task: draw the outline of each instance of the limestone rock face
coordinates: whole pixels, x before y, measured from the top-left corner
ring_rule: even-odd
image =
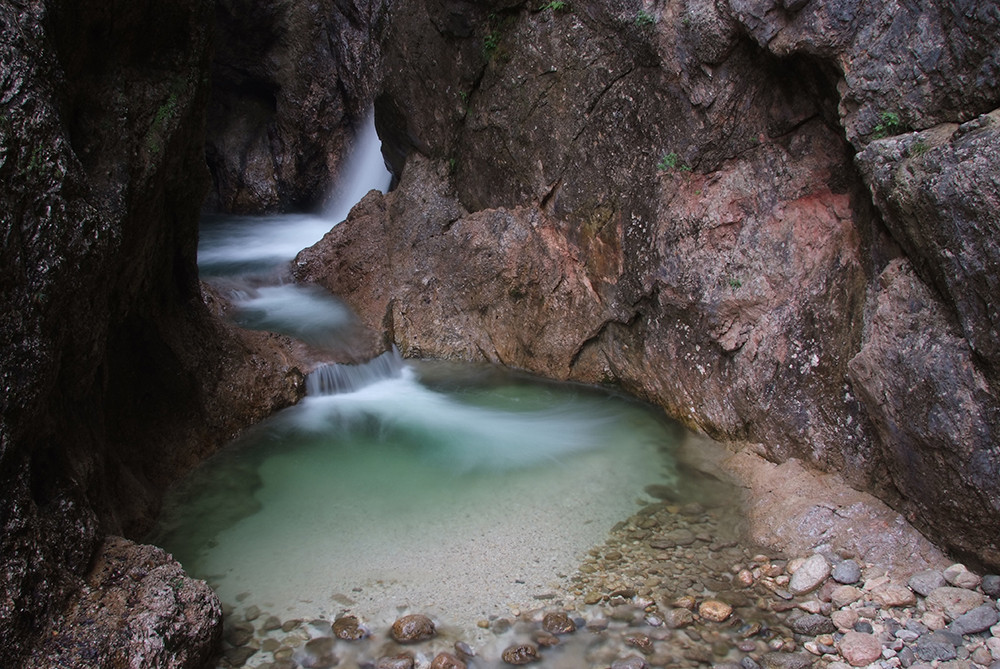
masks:
[[[328,193],[348,151],[355,126],[362,121],[373,100],[382,33],[387,19],[388,0],[325,0],[307,3],[294,0],[221,0],[215,3],[216,50],[212,67],[212,92],[208,115],[207,155],[214,182],[208,205],[220,210],[241,213],[263,213],[317,206]]]
[[[377,123],[401,185],[395,192],[367,200],[349,221],[298,258],[298,278],[328,286],[407,354],[498,361],[558,378],[612,383],[664,407],[670,414],[718,439],[750,443],[776,463],[794,458],[843,474],[849,482],[879,494],[938,541],[979,563],[1000,564],[996,548],[1000,494],[983,473],[998,470],[990,437],[997,429],[995,295],[997,291],[995,141],[991,112],[1000,100],[996,11],[935,2],[918,10],[891,3],[745,1],[675,3],[640,14],[638,5],[583,0],[566,12],[517,4],[399,0],[393,7]]]
[[[83,582],[104,535],[111,533],[141,534],[152,522],[163,487],[248,423],[301,394],[301,376],[287,354],[287,343],[265,336],[239,336],[210,317],[201,299],[195,264],[198,207],[207,186],[203,134],[211,4],[200,0],[166,3],[141,1],[113,7],[104,2],[0,3],[0,229],[4,239],[0,253],[0,567],[0,666],[34,666],[24,660],[37,637]],[[214,638],[204,628],[189,639],[203,648],[165,649],[159,657],[170,666],[167,656],[202,657]],[[175,618],[206,603],[202,594],[178,601]],[[257,378],[249,390],[232,391],[235,380]],[[58,649],[50,646],[45,655],[57,664]]]

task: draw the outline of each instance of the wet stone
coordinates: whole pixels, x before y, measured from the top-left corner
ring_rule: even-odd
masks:
[[[726,603],[718,600],[707,600],[699,606],[698,613],[704,619],[714,622],[724,622],[732,613],[733,607]]]
[[[653,642],[650,637],[644,634],[637,633],[626,635],[624,640],[626,645],[636,648],[641,652],[648,655],[653,651]]]
[[[466,663],[451,653],[445,652],[439,652],[434,658],[430,665],[430,669],[466,669]]]
[[[335,620],[332,626],[333,633],[336,638],[347,641],[354,641],[366,638],[369,634],[368,630],[361,625],[357,617],[352,615],[341,617]]]
[[[436,632],[434,624],[428,617],[420,614],[411,614],[402,617],[394,622],[391,629],[391,635],[398,643],[413,643],[425,640],[433,637]]]
[[[611,665],[611,669],[645,669],[649,666],[645,659],[635,655],[615,660]]]
[[[240,646],[242,647],[227,649],[223,655],[226,660],[234,667],[241,667],[254,655],[258,652],[256,649],[246,646]]]
[[[761,663],[764,669],[804,669],[813,665],[813,659],[809,654],[794,653],[770,652],[764,654],[761,659]]]
[[[301,625],[301,620],[290,620],[284,622],[281,626],[281,630],[285,633],[289,633]]]
[[[251,606],[247,608],[244,615],[247,621],[252,621],[257,619],[261,614],[259,607],[255,605],[251,605]]]
[[[518,644],[506,648],[502,653],[501,658],[505,663],[513,665],[524,665],[541,660],[536,646],[529,644]]]
[[[244,622],[235,622],[226,631],[224,636],[226,641],[232,645],[237,647],[246,645],[254,637],[254,629],[251,623]]]
[[[276,616],[272,616],[274,615],[268,617],[262,625],[261,629],[266,632],[276,630],[282,628],[282,621]]]
[[[688,610],[683,608],[669,609],[663,613],[664,624],[668,627],[674,629],[684,627],[694,622],[693,614]]]
[[[383,657],[378,660],[376,664],[376,669],[413,669],[415,661],[413,656],[408,654],[399,654],[399,655]]]
[[[339,661],[333,652],[335,640],[331,638],[324,637],[310,640],[305,645],[299,660],[300,665],[307,669],[327,669],[336,665]]]
[[[553,647],[559,645],[560,642],[557,636],[543,630],[535,633],[532,636],[533,641],[540,647]]]

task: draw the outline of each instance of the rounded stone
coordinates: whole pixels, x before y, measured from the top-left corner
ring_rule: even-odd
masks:
[[[1000,598],[1000,575],[994,574],[987,574],[982,577],[981,588],[986,595],[995,598]]]
[[[935,589],[946,586],[947,582],[941,572],[937,570],[923,570],[912,575],[907,584],[913,591],[922,596],[926,597]]]
[[[834,589],[831,594],[831,604],[837,608],[842,608],[860,599],[864,595],[860,589],[850,585],[841,585]]]
[[[611,664],[611,669],[645,669],[649,666],[645,659],[635,655],[617,659]]]
[[[799,565],[789,582],[788,588],[793,595],[802,595],[817,589],[830,574],[830,566],[825,557],[819,554],[814,554]]]
[[[733,612],[732,606],[719,600],[706,600],[699,606],[698,611],[699,615],[704,619],[714,622],[724,622]]]
[[[977,588],[980,584],[981,580],[979,576],[971,572],[962,564],[956,563],[944,570],[943,575],[946,581],[951,585],[957,587],[971,590]]]
[[[866,666],[881,658],[882,652],[882,645],[874,635],[851,631],[846,633],[837,646],[838,651],[850,665],[857,667]]]
[[[368,630],[360,624],[359,620],[353,615],[341,617],[335,620],[332,626],[334,636],[341,640],[350,641],[354,641],[366,638],[369,634]]]
[[[430,665],[430,669],[466,669],[466,663],[451,653],[445,652],[440,652],[435,656]]]
[[[833,621],[829,617],[817,614],[808,614],[792,620],[790,624],[792,629],[797,633],[809,636],[815,636],[823,634],[829,634],[835,632],[837,628]]]
[[[1000,621],[1000,614],[992,604],[987,604],[973,609],[955,619],[948,627],[948,630],[962,635],[969,634],[975,634],[987,630]]]
[[[400,655],[381,657],[376,664],[376,669],[413,669],[415,663],[414,656],[407,654],[398,654]]]
[[[888,583],[872,590],[871,595],[872,600],[884,607],[907,607],[916,605],[916,597],[913,592],[908,587],[893,583]]]
[[[576,625],[569,615],[561,611],[559,612],[550,612],[545,614],[542,621],[542,627],[548,633],[556,635],[572,633],[577,629]]]
[[[861,577],[861,569],[857,562],[851,559],[840,561],[833,569],[831,575],[833,579],[839,583],[847,585],[852,585],[858,582]]]
[[[524,665],[541,660],[536,646],[529,644],[518,644],[507,647],[502,653],[501,658],[505,663],[512,665]]]
[[[391,628],[391,634],[394,640],[400,643],[414,643],[432,638],[437,633],[434,624],[428,617],[421,614],[411,614],[402,617],[394,622]]]
[[[937,588],[926,597],[925,603],[929,611],[937,611],[943,613],[946,618],[953,620],[973,609],[984,604],[985,600],[984,596],[971,590],[962,588],[945,586]]]
[[[684,627],[694,622],[693,614],[688,609],[682,608],[670,609],[663,613],[664,624],[668,627],[674,629]]]

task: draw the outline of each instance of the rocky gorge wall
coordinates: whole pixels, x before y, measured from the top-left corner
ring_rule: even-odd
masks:
[[[109,535],[141,536],[153,521],[165,486],[249,423],[300,397],[302,377],[283,338],[239,332],[210,316],[201,295],[195,262],[199,205],[209,185],[204,142],[211,40],[211,4],[200,0],[119,2],[0,1],[0,218],[0,380],[0,667],[130,666],[201,667],[221,634],[220,603],[203,582],[190,580],[164,552]]]
[[[1000,566],[1000,452],[997,386],[998,178],[994,168],[1000,100],[1000,18],[996,7],[981,3],[704,1],[649,3],[396,0],[385,43],[376,122],[400,186],[389,195],[370,194],[346,221],[296,260],[297,277],[329,287],[408,355],[496,361],[556,378],[614,384],[664,407],[672,416],[721,440],[749,446],[777,463],[797,458],[875,492],[953,553],[978,565]]]

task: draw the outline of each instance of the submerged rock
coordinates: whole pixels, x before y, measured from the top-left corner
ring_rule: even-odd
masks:
[[[542,621],[542,627],[547,632],[554,635],[573,633],[577,628],[575,623],[567,613],[561,612],[550,612],[545,614]]]
[[[536,646],[529,644],[520,644],[507,647],[500,656],[505,663],[513,665],[526,665],[541,659]]]
[[[361,625],[357,617],[352,615],[348,615],[336,619],[332,625],[332,630],[335,637],[343,640],[350,641],[360,640],[369,636],[369,630]]]

